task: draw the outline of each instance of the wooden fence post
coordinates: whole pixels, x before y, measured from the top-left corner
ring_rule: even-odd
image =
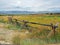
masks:
[[[27,25],[28,22],[23,20],[22,22],[24,23],[22,27],[22,29],[25,28],[29,29],[28,28],[28,23]]]
[[[55,43],[57,42],[56,33],[56,28],[58,28],[58,25],[52,25],[52,27],[54,38],[56,42]]]
[[[15,25],[20,27],[21,25],[16,18],[15,20],[14,18],[15,22],[14,21]]]
[[[11,16],[8,16],[8,23],[13,23],[13,21]]]
[[[53,33],[54,38],[56,35],[56,28],[59,26],[55,25],[54,26],[51,22],[51,26],[50,26],[52,29],[50,33],[49,33],[47,37],[49,38]]]
[[[52,28],[54,36],[55,38],[56,31],[56,27],[57,29],[58,25],[53,25],[52,23],[51,27],[52,25]]]

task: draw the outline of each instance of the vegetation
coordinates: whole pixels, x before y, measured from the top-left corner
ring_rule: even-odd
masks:
[[[0,23],[4,23],[5,24],[4,28],[15,31],[17,30],[21,32],[19,33],[22,33],[22,34],[23,35],[23,33],[25,34],[26,34],[27,37],[23,39],[22,39],[24,37],[22,36],[23,37],[21,38],[19,36],[15,36],[12,41],[15,45],[16,44],[21,45],[19,44],[24,45],[39,45],[42,44],[40,45],[44,44],[55,43],[60,43],[60,24],[59,24],[57,29],[56,30],[55,38],[52,33],[51,35],[48,39],[47,35],[51,32],[52,28],[48,26],[44,26],[36,24],[27,23],[27,25],[24,24],[23,20],[30,22],[34,22],[42,24],[49,24],[53,23],[54,26],[56,23],[60,23],[60,15],[54,14],[56,15],[52,14],[54,15],[42,14],[37,14],[31,15],[33,14],[29,15],[31,14],[27,15],[22,15],[18,16],[20,15],[16,16],[18,15],[11,16],[13,15],[9,16],[8,15],[6,16],[0,16]],[[11,21],[8,17],[11,17],[12,19]],[[27,31],[29,32],[25,33]],[[9,22],[10,22],[10,23],[9,24]],[[24,25],[25,25],[25,26],[24,27]]]

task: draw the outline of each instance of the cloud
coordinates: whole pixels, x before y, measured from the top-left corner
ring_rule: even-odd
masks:
[[[60,8],[59,4],[60,6],[60,0],[0,0],[0,10],[15,10],[28,11],[46,11],[52,8],[56,8],[56,7]]]

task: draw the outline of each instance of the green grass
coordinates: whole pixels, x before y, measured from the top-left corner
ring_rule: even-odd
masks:
[[[12,24],[8,24],[7,28],[13,30],[20,30],[22,28],[20,27]]]
[[[23,45],[38,45],[47,44],[46,41],[45,41],[38,39],[24,39],[26,40],[21,40],[20,44]]]
[[[41,32],[38,32],[38,29],[35,30],[33,28],[29,30],[34,30],[34,32],[31,32],[31,35],[30,36],[32,36],[32,39],[29,38],[28,39],[24,39],[23,40],[22,39],[20,40],[18,37],[14,38],[14,42],[13,43],[20,43],[21,45],[43,45],[43,44],[49,44],[49,43],[51,44],[51,43],[60,43],[60,32],[57,32],[57,33],[55,37],[50,37],[50,38],[47,38],[47,36],[50,31],[50,29],[46,29],[45,28]],[[24,16],[21,19],[25,20],[24,19],[32,22],[38,22],[38,23],[42,23],[42,24],[50,24],[50,23],[56,24],[57,22],[60,22],[60,16],[51,16],[49,15],[49,16],[38,16],[33,18],[33,19],[32,16],[31,17],[27,16],[27,17],[29,17],[29,18],[27,18],[25,19],[26,16],[25,17]],[[13,25],[13,24],[8,24],[8,26],[7,27],[8,29],[12,29],[12,30],[21,30],[21,26],[20,27],[16,25]],[[58,31],[60,30],[60,24],[58,25],[59,27],[56,29]],[[39,36],[42,36],[42,37],[45,36],[45,38],[40,39]],[[5,23],[5,22],[0,19],[0,22],[4,22]],[[36,25],[32,25],[37,27]],[[36,38],[34,36],[36,36]],[[16,40],[17,42],[15,42]],[[19,40],[20,42],[18,42]],[[40,29],[39,29],[40,30]],[[37,38],[37,39],[36,39]]]

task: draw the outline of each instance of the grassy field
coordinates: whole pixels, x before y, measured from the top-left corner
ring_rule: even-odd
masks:
[[[60,43],[60,15],[54,15],[40,14],[31,15],[33,14],[29,15],[24,15],[16,16],[18,15],[12,16],[7,16],[9,15],[4,16],[0,16],[0,28],[4,28],[9,30],[13,30],[15,34],[16,33],[15,37],[17,35],[19,35],[19,38],[17,37],[13,39],[13,43],[17,44],[18,43],[22,45],[40,45],[49,44]],[[58,24],[59,22],[58,27],[56,30],[55,38],[52,33],[51,35],[48,39],[47,35],[49,34],[50,31],[51,33],[52,28],[48,26],[46,26],[35,24],[28,23],[27,25],[31,26],[27,28],[28,27],[22,28],[22,27],[24,23],[25,22],[20,22],[22,21],[24,20],[30,22],[34,22],[42,24],[49,24],[53,23],[54,26],[57,22]],[[14,18],[15,19],[19,20],[18,21],[21,25],[22,26],[16,25]],[[8,23],[10,20],[9,21],[8,17],[11,17],[13,22],[15,23],[10,23],[12,22]],[[17,30],[17,34],[16,32]],[[5,25],[2,25],[3,24]],[[13,34],[13,36],[14,36],[14,35]],[[19,41],[20,41],[20,42],[19,43]]]

